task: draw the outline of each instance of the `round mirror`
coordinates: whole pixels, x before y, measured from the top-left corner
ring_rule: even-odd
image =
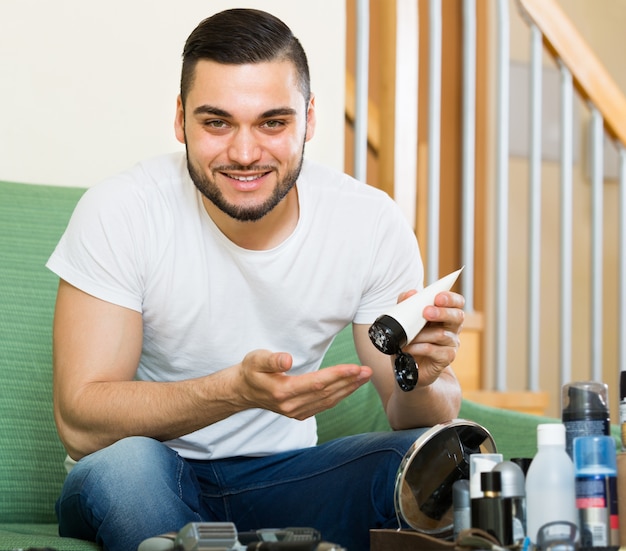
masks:
[[[476,453],[496,453],[496,445],[491,435],[486,429],[475,422],[461,419],[457,419],[429,428],[421,434],[404,456],[397,473],[395,488],[395,500],[396,514],[414,530],[438,537],[446,537],[452,534],[453,522],[452,499],[452,486],[455,481],[461,479],[469,479],[469,455]]]

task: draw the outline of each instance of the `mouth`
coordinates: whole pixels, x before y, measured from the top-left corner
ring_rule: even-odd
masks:
[[[259,171],[258,170],[253,172],[249,171],[218,171],[222,176],[228,179],[237,190],[244,191],[250,191],[258,189],[264,182],[266,177],[272,172],[271,170]]]
[[[264,173],[244,176],[245,175],[237,175],[233,174],[223,173],[226,177],[242,182],[251,182],[255,180],[259,179],[269,173],[267,172]]]

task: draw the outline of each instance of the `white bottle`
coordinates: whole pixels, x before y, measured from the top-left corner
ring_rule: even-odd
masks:
[[[553,521],[567,521],[579,526],[578,512],[576,506],[575,479],[575,470],[572,460],[565,450],[566,434],[564,425],[559,423],[537,425],[537,444],[538,450],[530,465],[526,477],[527,536],[536,544],[538,531],[544,525]]]

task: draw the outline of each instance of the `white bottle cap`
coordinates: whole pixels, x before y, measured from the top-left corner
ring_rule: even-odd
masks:
[[[498,463],[502,462],[503,457],[501,453],[486,454],[480,453],[470,454],[470,498],[473,499],[483,497],[483,493],[481,489],[481,473],[491,471]]]
[[[537,442],[538,446],[549,445],[565,446],[566,440],[566,435],[565,426],[561,423],[548,423],[546,424],[539,424],[537,427]]]

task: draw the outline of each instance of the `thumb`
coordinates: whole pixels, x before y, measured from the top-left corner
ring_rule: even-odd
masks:
[[[290,354],[283,352],[272,352],[265,350],[256,350],[249,353],[244,359],[244,363],[250,362],[248,363],[259,371],[270,372],[285,372],[292,368],[293,359]]]
[[[291,355],[287,353],[282,352],[274,354],[277,364],[282,371],[286,371],[290,370],[293,364],[293,359]]]

